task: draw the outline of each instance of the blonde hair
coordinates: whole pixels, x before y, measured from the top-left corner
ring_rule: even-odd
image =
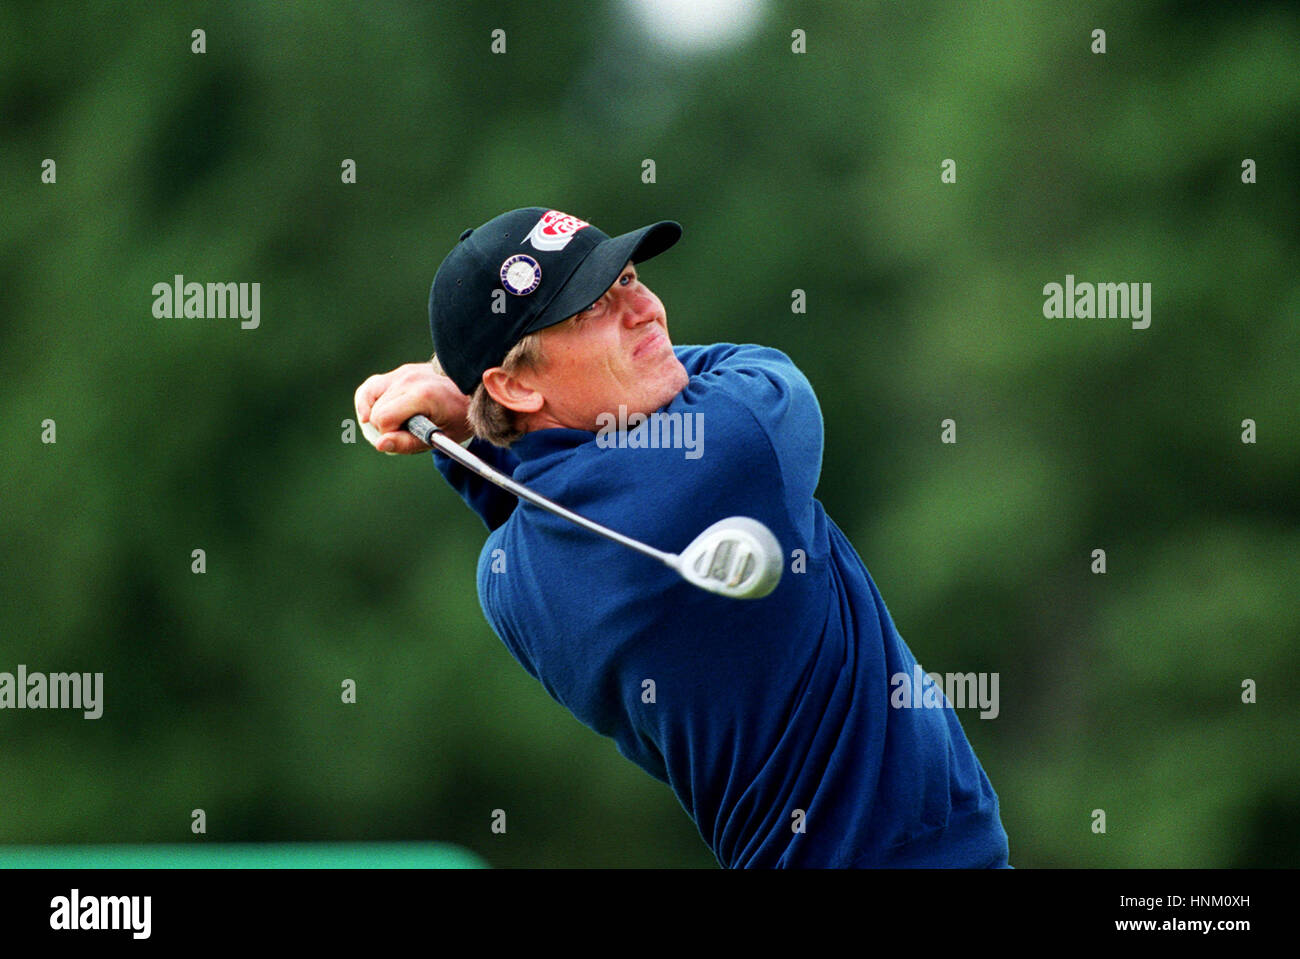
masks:
[[[501,447],[508,447],[526,432],[517,426],[517,413],[495,401],[480,380],[471,397],[467,413],[467,419],[474,436]],[[525,336],[513,346],[499,365],[508,374],[513,374],[522,369],[536,369],[540,367],[543,357],[539,333],[532,333]],[[430,361],[438,374],[445,375],[435,353]]]

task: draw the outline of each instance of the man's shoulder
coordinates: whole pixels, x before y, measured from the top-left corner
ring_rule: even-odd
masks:
[[[786,353],[777,348],[755,344],[738,344],[724,343],[706,347],[685,347],[681,349],[700,351],[687,354],[683,362],[690,376],[685,387],[672,404],[672,408],[711,408],[721,423],[728,409],[741,418],[755,417],[762,423],[775,416],[783,420],[791,408],[804,418],[820,418],[817,398],[810,381]]]
[[[753,366],[798,369],[792,359],[780,349],[762,344],[721,342],[712,344],[674,346],[674,352],[691,376],[721,369],[742,369]]]

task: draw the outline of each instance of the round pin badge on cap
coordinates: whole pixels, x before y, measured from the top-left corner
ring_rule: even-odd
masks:
[[[536,260],[526,254],[516,254],[503,261],[500,270],[500,277],[503,287],[512,294],[519,296],[530,294],[539,287],[541,279],[541,268]]]

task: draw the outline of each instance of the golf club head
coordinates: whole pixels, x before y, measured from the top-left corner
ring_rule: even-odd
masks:
[[[781,578],[783,563],[782,549],[776,538],[766,526],[749,517],[733,516],[716,522],[701,533],[678,556],[678,571],[684,579],[702,589],[731,598],[754,599],[764,597],[773,591]]]

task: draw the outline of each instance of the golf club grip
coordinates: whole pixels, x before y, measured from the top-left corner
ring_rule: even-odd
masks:
[[[430,420],[421,414],[417,414],[406,421],[403,428],[429,446],[434,448],[433,434],[441,430]]]
[[[416,414],[403,423],[403,428],[429,447],[438,450],[472,471],[477,473],[495,484],[509,489],[510,479],[495,473],[490,466],[449,437],[428,418],[420,414]]]

